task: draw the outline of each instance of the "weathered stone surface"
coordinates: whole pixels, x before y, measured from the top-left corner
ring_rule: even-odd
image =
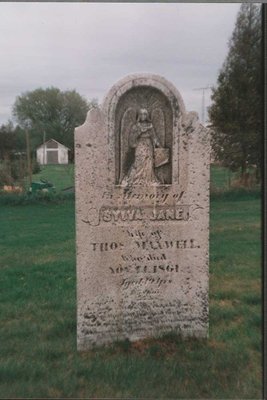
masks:
[[[112,87],[101,106],[90,111],[84,124],[75,130],[77,267],[78,291],[78,349],[83,350],[98,345],[125,338],[132,340],[159,335],[173,330],[185,336],[208,337],[208,282],[209,192],[209,165],[210,151],[208,131],[198,121],[197,113],[187,113],[180,95],[176,88],[164,78],[149,73],[127,76]]]

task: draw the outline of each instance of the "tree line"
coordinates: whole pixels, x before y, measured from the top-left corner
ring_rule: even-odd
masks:
[[[40,88],[24,93],[17,97],[12,108],[12,114],[16,122],[16,126],[10,121],[0,127],[0,185],[11,185],[15,182],[22,181],[25,176],[39,171],[39,167],[35,159],[35,152],[37,147],[50,139],[54,139],[68,147],[70,149],[69,156],[70,161],[73,161],[74,155],[74,128],[84,123],[88,110],[97,104],[97,100],[88,101],[79,94],[76,90],[66,91],[61,91],[57,88],[51,87],[46,89]]]
[[[31,148],[34,149],[44,142],[53,138],[71,149],[71,158],[73,158],[74,138],[74,128],[84,123],[88,110],[97,103],[95,99],[89,102],[76,91],[61,91],[57,88],[53,87],[45,89],[39,88],[33,91],[24,93],[17,97],[13,106],[12,114],[18,124],[15,126],[10,122],[0,127],[0,136],[2,152],[1,158],[6,157],[11,148],[18,151],[25,148],[25,139],[23,139],[23,135],[27,129],[31,142]]]
[[[238,14],[234,30],[228,46],[229,48],[227,56],[219,73],[216,86],[212,91],[212,104],[209,110],[209,115],[212,132],[212,145],[216,159],[233,171],[240,171],[241,181],[246,179],[247,172],[252,165],[256,170],[257,177],[259,181],[262,163],[262,142],[263,120],[263,82],[262,59],[262,20],[261,5],[252,3],[243,3]]]

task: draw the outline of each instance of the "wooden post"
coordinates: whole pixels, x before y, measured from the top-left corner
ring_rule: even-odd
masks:
[[[47,131],[43,130],[43,169],[45,164],[46,164],[45,162],[45,158],[46,154],[44,153],[46,153],[45,148],[46,136],[46,132]]]
[[[231,186],[231,171],[228,167],[228,190],[230,190]]]
[[[27,158],[28,175],[29,177],[29,185],[31,188],[32,178],[32,171],[31,158],[30,145],[30,141],[28,129],[26,128],[25,134],[26,136],[26,140]]]

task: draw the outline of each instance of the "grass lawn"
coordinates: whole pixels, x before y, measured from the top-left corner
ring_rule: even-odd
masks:
[[[0,398],[73,397],[79,398],[98,397],[202,398],[213,399],[262,399],[261,343],[261,259],[260,224],[260,199],[240,199],[240,201],[213,201],[211,206],[210,269],[210,336],[208,340],[191,340],[182,341],[179,337],[171,335],[158,339],[139,342],[131,345],[126,342],[80,354],[76,350],[76,301],[74,202],[69,200],[61,204],[40,204],[20,206],[1,206],[0,211],[1,228],[0,237],[0,307],[1,312],[0,341]]]
[[[33,175],[32,179],[37,182],[41,179],[45,179],[52,183],[55,187],[57,191],[61,191],[63,189],[74,185],[74,166],[73,164],[70,164],[66,165],[51,165],[41,166],[41,171],[37,174]]]
[[[230,180],[231,180],[237,176],[237,174],[232,172],[227,168],[216,165],[211,165],[211,188],[224,189],[229,189],[230,184]]]

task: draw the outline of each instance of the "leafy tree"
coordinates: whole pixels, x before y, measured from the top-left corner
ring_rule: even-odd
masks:
[[[13,183],[21,181],[26,174],[25,147],[25,134],[23,130],[18,126],[14,127],[13,123],[10,120],[7,124],[3,124],[0,128],[0,186],[5,185],[12,185]]]
[[[209,109],[209,115],[213,132],[212,143],[216,158],[233,171],[241,170],[241,178],[244,178],[248,166],[255,165],[260,172],[261,158],[262,109],[262,82],[261,59],[261,39],[262,35],[261,18],[261,6],[253,3],[243,3],[238,14],[235,28],[229,43],[229,51],[225,61],[219,73],[217,83],[217,87],[212,90],[212,99],[213,103]]]
[[[24,151],[25,149],[25,139],[23,130],[18,126],[14,127],[13,123],[10,121],[6,124],[2,124],[0,128],[0,160],[9,160],[15,152]]]
[[[6,160],[10,158],[10,153],[14,150],[15,146],[15,134],[12,122],[7,122],[9,123],[5,125],[3,124],[0,128],[0,159],[2,160]]]
[[[62,92],[57,88],[52,87],[45,89],[40,88],[30,92],[27,92],[17,97],[13,109],[13,114],[21,126],[29,128],[31,135],[31,144],[34,149],[43,142],[52,138],[62,143],[68,147],[73,151],[74,143],[74,128],[82,124],[85,120],[87,112],[96,102],[94,99],[90,104],[79,94],[75,90]]]

